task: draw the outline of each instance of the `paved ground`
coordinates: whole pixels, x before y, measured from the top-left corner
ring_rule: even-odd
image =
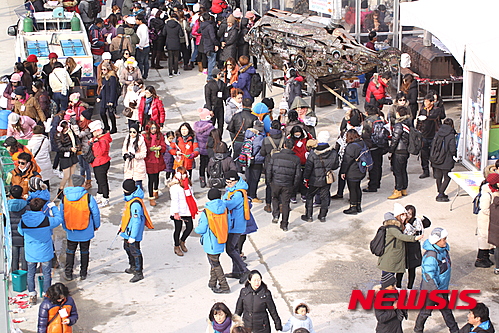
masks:
[[[128,265],[120,239],[108,250],[119,224],[123,207],[121,184],[123,178],[121,148],[126,131],[124,117],[118,119],[119,131],[113,138],[110,176],[111,188],[111,206],[102,210],[102,225],[91,245],[90,273],[86,281],[72,281],[68,285],[80,311],[80,319],[75,326],[75,332],[166,332],[177,333],[204,332],[210,306],[217,301],[226,302],[230,308],[234,309],[241,285],[230,279],[232,294],[219,296],[212,293],[207,286],[209,266],[197,236],[193,235],[186,241],[189,251],[183,258],[173,254],[172,223],[168,220],[169,208],[167,189],[158,201],[158,206],[149,208],[156,229],[146,231],[142,246],[144,254],[145,280],[132,285],[128,281],[131,276],[122,272]],[[292,205],[290,232],[283,233],[277,225],[271,223],[271,216],[263,211],[263,204],[254,204],[254,214],[260,229],[249,237],[244,249],[249,267],[260,270],[273,295],[282,320],[286,321],[291,314],[290,304],[300,298],[310,304],[316,332],[372,332],[376,324],[373,313],[365,310],[349,311],[347,306],[352,289],[368,290],[376,284],[380,276],[375,257],[368,251],[368,244],[382,220],[383,214],[392,209],[393,202],[385,199],[392,191],[394,182],[387,163],[385,163],[381,191],[363,196],[364,212],[354,217],[341,214],[348,204],[346,200],[332,202],[326,223],[305,223],[298,217],[305,212],[302,204]],[[427,215],[433,222],[432,226],[442,226],[448,229],[453,262],[452,289],[482,289],[479,299],[491,307],[492,319],[499,312],[498,277],[493,275],[492,269],[475,269],[473,265],[476,254],[475,217],[471,212],[471,197],[458,197],[451,212],[449,203],[436,203],[435,185],[431,178],[419,180],[420,168],[417,159],[411,156],[409,170],[409,196],[397,202],[416,205],[419,214]],[[205,77],[196,71],[182,72],[180,77],[169,79],[165,70],[151,70],[148,82],[156,87],[168,111],[165,127],[169,130],[176,130],[182,121],[194,122],[198,120],[196,109],[203,105],[203,88]],[[331,106],[317,110],[321,130],[330,130],[332,139],[336,137],[343,111]],[[36,332],[37,306],[16,317],[26,317],[27,321],[18,325],[24,332]],[[440,315],[436,314],[427,323],[428,332],[445,332],[446,328]],[[204,205],[206,190],[200,189],[196,171],[194,177],[194,191],[200,205]],[[458,121],[461,110],[459,103],[445,105],[450,116]],[[13,39],[0,38],[0,53],[13,47]],[[63,233],[60,229],[56,234],[57,252],[64,253]],[[417,313],[410,313],[409,320],[404,322],[405,332],[411,332]],[[466,322],[466,311],[455,311],[459,326]],[[227,272],[230,268],[230,260],[223,254],[221,263]],[[62,280],[62,269],[53,271],[54,282]],[[452,197],[456,194],[457,186],[452,182],[447,193]],[[283,90],[275,88],[271,95],[278,101]],[[4,18],[7,12],[2,0],[0,12]],[[260,183],[259,196],[264,198],[264,186]],[[8,69],[12,65],[1,62],[2,68]],[[8,21],[1,19],[0,31]],[[456,170],[464,170],[463,166],[456,166]],[[7,5],[19,2],[8,0]],[[418,270],[417,286],[421,278]]]

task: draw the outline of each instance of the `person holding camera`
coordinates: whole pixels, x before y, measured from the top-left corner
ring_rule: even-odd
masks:
[[[122,149],[124,164],[124,179],[133,179],[138,187],[143,188],[143,183],[146,179],[146,166],[145,159],[147,155],[147,147],[144,138],[139,131],[140,124],[134,123],[130,125],[129,133],[124,141]]]

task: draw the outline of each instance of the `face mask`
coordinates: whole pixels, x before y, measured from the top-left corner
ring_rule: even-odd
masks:
[[[28,167],[26,164],[24,167],[21,167],[19,164],[19,170],[22,172],[26,171]]]
[[[139,86],[135,85],[133,87],[133,91],[136,92],[138,92],[139,88]]]
[[[301,134],[295,134],[294,137],[299,139],[301,136]]]

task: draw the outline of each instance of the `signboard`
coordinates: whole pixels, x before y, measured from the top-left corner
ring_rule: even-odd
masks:
[[[334,0],[309,0],[309,10],[311,11],[315,11],[319,13],[328,14],[332,14],[333,10],[333,6],[332,1]]]
[[[464,141],[464,159],[473,166],[477,170],[482,170],[482,155],[484,139],[484,122],[485,124],[484,112],[485,75],[473,72],[468,72],[468,90],[463,112],[465,116],[466,121]],[[485,164],[487,160],[485,156]]]

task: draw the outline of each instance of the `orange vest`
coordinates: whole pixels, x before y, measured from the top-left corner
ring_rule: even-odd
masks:
[[[208,224],[210,229],[216,237],[219,244],[223,244],[227,242],[228,234],[228,213],[226,208],[223,214],[216,214],[207,209],[204,210],[208,220]]]
[[[141,205],[142,206],[145,218],[145,226],[150,229],[154,229],[153,223],[147,210],[142,199],[140,198],[135,198],[125,203],[125,210],[122,216],[121,229],[120,227],[121,232],[125,232],[131,217],[131,204],[136,201],[138,201]]]
[[[250,215],[250,210],[248,198],[246,189],[238,189],[231,192],[228,192],[228,200],[230,200],[231,196],[235,194],[238,190],[239,191],[243,194],[244,200],[243,205],[244,203],[244,216],[245,220],[250,220],[251,216]]]
[[[48,313],[48,321],[51,323],[47,327],[47,333],[72,333],[72,326],[66,325],[61,323],[63,319],[58,313],[61,308],[66,308],[68,315],[71,313],[72,307],[71,305],[63,305],[61,306],[56,306],[49,309]]]
[[[87,193],[87,195],[82,196],[79,200],[75,201],[70,201],[64,196],[63,202],[64,206],[64,219],[66,226],[66,228],[72,231],[75,230],[84,230],[88,227],[90,220],[90,210],[89,206],[90,198],[90,194]]]

